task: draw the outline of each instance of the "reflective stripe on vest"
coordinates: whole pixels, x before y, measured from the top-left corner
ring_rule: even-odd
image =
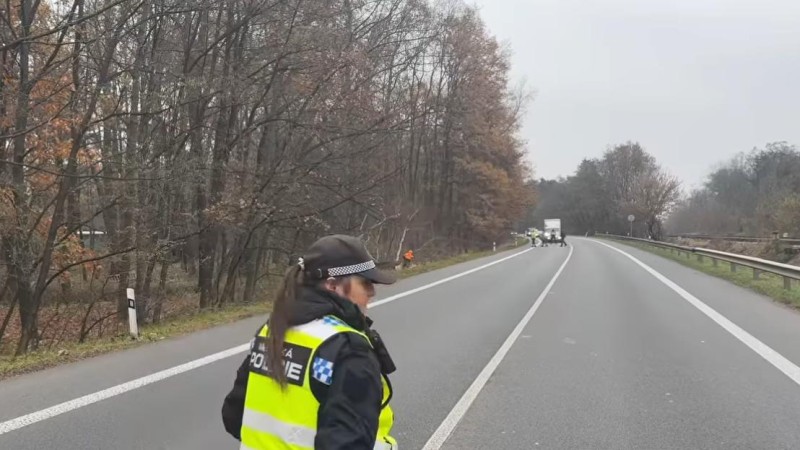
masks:
[[[281,422],[267,414],[259,413],[245,409],[243,417],[243,425],[253,429],[264,430],[278,437],[291,446],[313,449],[316,431],[312,429],[300,426],[294,426]],[[398,450],[398,446],[389,442],[375,441],[374,450]],[[251,449],[243,443],[240,447],[241,450]]]
[[[334,317],[327,317],[291,328],[285,333],[284,360],[287,384],[284,389],[268,375],[266,343],[269,328],[265,325],[251,343],[250,367],[241,432],[241,448],[253,450],[314,450],[319,403],[310,388],[310,377],[319,379],[330,375],[330,369],[326,373],[324,364],[316,364],[317,351],[322,344],[336,334],[348,332],[358,334],[369,342],[367,336]],[[393,412],[387,404],[380,413],[375,450],[397,450],[396,441],[389,436],[393,423]],[[382,378],[384,404],[388,399],[390,392],[386,379]],[[335,360],[330,367],[335,367]]]
[[[285,443],[303,448],[313,448],[316,430],[298,425],[292,425],[278,420],[268,414],[254,411],[246,408],[243,414],[242,426],[252,429],[265,431],[277,437],[280,437]]]

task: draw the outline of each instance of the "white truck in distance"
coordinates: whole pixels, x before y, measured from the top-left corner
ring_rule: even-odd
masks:
[[[561,219],[545,219],[544,224],[544,237],[546,240],[550,240],[552,235],[555,234],[556,238],[559,238],[561,233]]]

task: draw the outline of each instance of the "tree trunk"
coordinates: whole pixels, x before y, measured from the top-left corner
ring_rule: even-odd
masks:
[[[169,264],[163,261],[160,271],[158,292],[153,310],[153,323],[159,323],[161,319],[163,305],[166,300],[166,293],[167,295],[166,287],[169,268]]]
[[[21,332],[15,354],[17,356],[24,354],[30,349],[36,349],[38,346],[38,313],[39,305],[34,304],[34,295],[33,291],[30,287],[30,281],[18,284],[17,295],[17,302],[19,305]]]
[[[24,40],[18,45],[19,75],[19,86],[16,101],[15,136],[13,140],[13,148],[14,164],[11,168],[14,199],[15,205],[28,206],[28,189],[26,184],[24,171],[27,148],[27,131],[30,108],[30,93],[32,88],[29,75],[30,61],[30,43],[27,39],[33,20],[33,0],[22,0],[20,11],[20,37]],[[15,229],[5,243],[7,258],[17,291],[16,296],[20,311],[21,334],[16,351],[17,355],[24,353],[33,342],[34,347],[38,338],[37,319],[39,305],[34,303],[36,300],[31,284],[32,265],[33,255],[21,229]],[[26,216],[23,221],[27,222]]]
[[[149,261],[145,270],[144,281],[141,285],[141,297],[142,299],[141,304],[137,299],[137,317],[138,323],[142,324],[146,323],[147,315],[152,299],[151,292],[152,278],[156,263],[156,256],[152,256]]]
[[[200,229],[199,239],[199,250],[198,254],[199,258],[198,284],[200,289],[200,308],[206,308],[211,304],[212,298],[212,291],[214,271],[214,265],[215,233],[211,229],[212,225],[206,215],[207,202],[205,188],[204,186],[198,186],[196,194],[196,208],[198,212]]]
[[[263,258],[265,241],[265,233],[260,233],[256,241],[256,249],[251,248],[246,251],[248,251],[246,267],[246,281],[243,296],[243,303],[251,303],[254,299],[256,283],[260,272],[261,262]]]
[[[15,310],[18,300],[16,294],[16,290],[12,285],[12,277],[9,275],[7,278],[6,284],[4,286],[2,295],[0,295],[0,305],[5,298],[7,293],[10,292],[12,293],[12,299],[9,305],[9,308],[4,317],[1,325],[0,323],[0,348],[2,348],[2,341],[8,326]]]

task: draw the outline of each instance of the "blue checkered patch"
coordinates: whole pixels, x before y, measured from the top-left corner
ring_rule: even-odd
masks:
[[[333,369],[333,362],[324,359],[319,357],[316,357],[313,362],[312,367],[312,377],[317,380],[326,385],[330,385],[332,383]]]
[[[323,323],[333,326],[341,326],[345,324],[339,319],[335,317],[331,316],[324,316],[322,319]]]

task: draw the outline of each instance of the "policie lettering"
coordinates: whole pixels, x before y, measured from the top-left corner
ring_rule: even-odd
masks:
[[[305,375],[313,349],[285,342],[283,351],[284,361],[284,372],[288,383],[293,385],[302,386],[305,378]],[[251,346],[251,350],[249,364],[249,371],[265,376],[272,377],[272,373],[269,369],[268,358],[266,350],[266,339],[259,336],[255,340]]]

